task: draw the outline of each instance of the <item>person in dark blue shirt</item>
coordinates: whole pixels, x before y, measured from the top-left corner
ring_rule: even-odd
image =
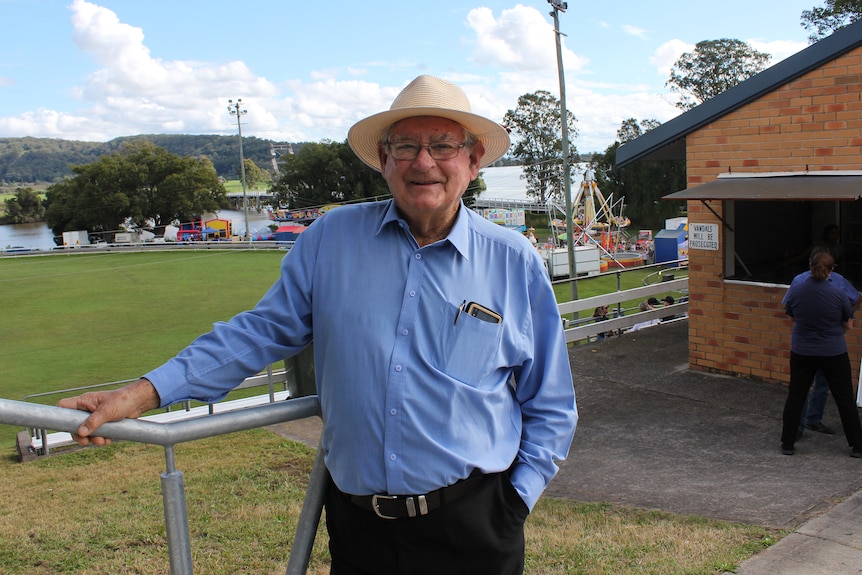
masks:
[[[827,381],[838,409],[845,435],[851,449],[850,456],[862,458],[862,429],[855,403],[849,358],[844,333],[848,328],[853,310],[844,290],[833,282],[828,281],[835,264],[832,255],[824,250],[810,256],[810,275],[791,285],[784,299],[786,314],[794,321],[791,336],[791,377],[783,413],[783,427],[781,437],[781,452],[786,455],[793,455],[804,404],[816,372],[821,369]]]
[[[807,397],[799,427],[799,437],[801,437],[805,429],[831,435],[835,434],[835,430],[823,422],[824,414],[829,392],[829,385],[821,370],[817,370],[812,387]],[[851,318],[862,302],[862,296],[849,280],[836,271],[832,271],[826,281],[836,284],[845,292],[852,309]],[[818,245],[812,249],[811,256],[822,251],[828,251],[837,262],[835,246],[838,242],[832,242],[833,249]],[[790,285],[803,281],[810,275],[810,271],[805,271],[794,277]],[[829,226],[824,233],[824,238],[832,237],[838,226]],[[786,296],[782,303],[786,304]]]

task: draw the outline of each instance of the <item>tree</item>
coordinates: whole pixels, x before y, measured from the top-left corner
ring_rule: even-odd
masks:
[[[477,178],[469,183],[467,188],[462,196],[462,199],[466,206],[472,208],[475,202],[476,197],[487,191],[487,186],[482,176],[482,172],[479,172]]]
[[[270,180],[268,173],[263,170],[250,158],[244,158],[245,178],[248,189],[255,189],[256,184],[266,182]],[[242,178],[242,173],[238,169],[237,178]]]
[[[595,157],[591,163],[591,167],[595,172],[596,182],[606,197],[613,193],[614,198],[625,197],[625,215],[639,226],[648,229],[657,229],[663,227],[665,219],[679,215],[681,202],[662,201],[663,196],[686,187],[685,161],[640,161],[622,168],[616,168],[616,154],[618,146],[636,138],[659,125],[657,120],[650,119],[639,122],[633,117],[623,121],[617,133],[617,139],[602,155]]]
[[[72,166],[74,177],[49,187],[46,193],[46,221],[56,236],[64,231],[84,229],[93,232],[107,232],[117,230],[128,220],[140,226],[153,221],[156,227],[161,227],[175,220],[186,221],[207,211],[213,211],[227,206],[226,192],[209,160],[176,156],[147,141],[137,141],[126,144],[117,154],[105,155],[90,164]]]
[[[280,178],[271,188],[279,204],[293,209],[304,208],[371,198],[390,194],[385,182],[380,174],[363,163],[352,151],[346,141],[341,143],[327,141],[319,143],[306,143],[298,152],[282,157],[280,167]]]
[[[690,109],[738,84],[765,69],[771,57],[770,55],[756,50],[746,43],[735,39],[721,39],[698,42],[693,52],[685,53],[674,63],[666,85],[675,93],[679,94],[680,98],[676,106],[684,110]]]
[[[825,6],[815,7],[810,10],[804,10],[801,15],[802,25],[806,30],[813,31],[808,40],[813,43],[827,36],[841,28],[862,19],[862,0],[825,0]]]
[[[38,222],[43,220],[45,213],[45,207],[43,199],[31,187],[21,188],[20,187],[15,190],[13,197],[5,200],[6,215],[2,219],[2,223],[12,224],[29,223]]]
[[[542,203],[551,196],[561,196],[563,177],[561,104],[550,92],[540,90],[536,92],[519,97],[517,108],[506,112],[503,122],[512,132],[517,140],[511,154],[522,162],[525,178],[527,182],[527,194]],[[568,131],[571,139],[577,135],[575,116],[567,111]],[[570,166],[574,164],[577,157],[576,147],[570,144],[569,148],[571,157]]]

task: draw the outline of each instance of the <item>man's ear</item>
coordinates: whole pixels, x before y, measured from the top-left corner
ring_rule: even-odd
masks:
[[[378,144],[378,155],[381,171],[383,171],[385,167],[387,157],[388,157],[385,150],[385,146]]]
[[[485,153],[485,149],[484,145],[481,141],[477,141],[473,146],[470,155],[470,167],[472,175],[472,179],[476,179],[478,176],[480,162]]]

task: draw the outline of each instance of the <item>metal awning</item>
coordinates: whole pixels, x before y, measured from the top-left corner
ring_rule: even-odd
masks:
[[[826,175],[811,175],[809,171],[806,175],[776,174],[723,174],[713,181],[664,196],[662,200],[787,200],[852,201],[862,198],[862,172],[849,173],[845,172]]]

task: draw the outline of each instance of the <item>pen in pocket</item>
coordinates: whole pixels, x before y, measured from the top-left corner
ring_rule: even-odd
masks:
[[[457,325],[458,320],[467,303],[465,298],[458,308],[453,324],[453,325]]]

